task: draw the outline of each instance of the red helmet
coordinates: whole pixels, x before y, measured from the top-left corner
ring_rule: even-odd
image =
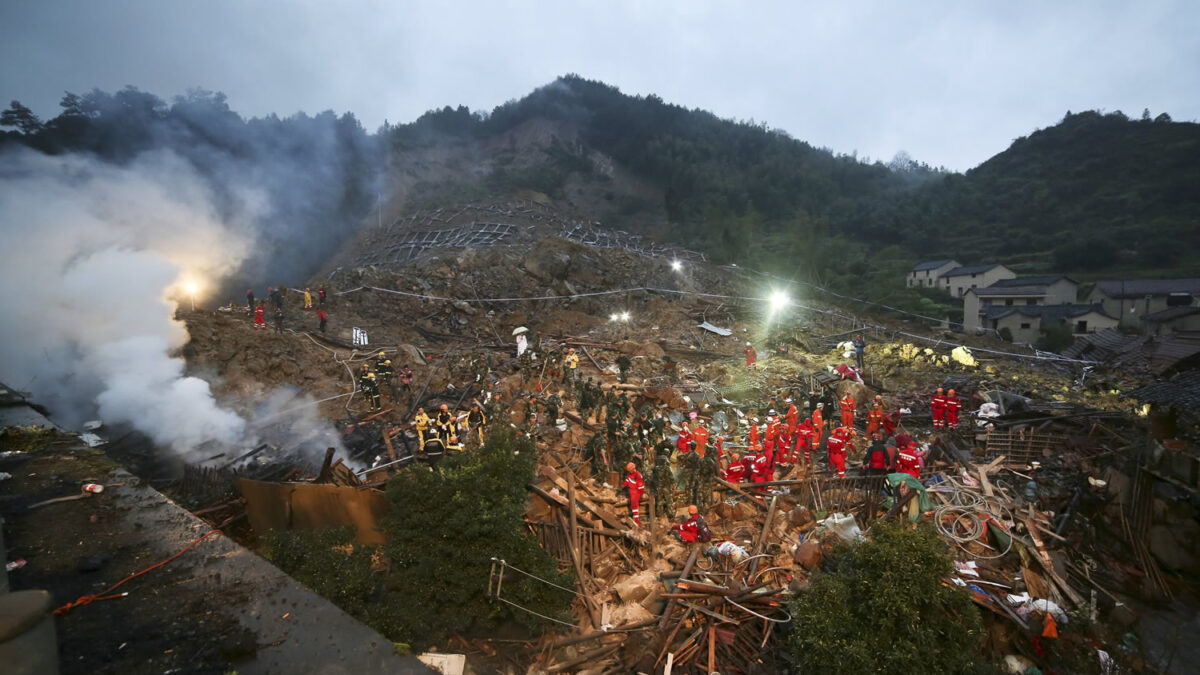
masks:
[[[687,507],[687,511],[689,515],[697,515],[698,513],[698,508],[694,505],[690,505]]]
[[[628,472],[632,472],[636,470],[636,465],[632,462],[630,462],[626,464],[626,469]]]

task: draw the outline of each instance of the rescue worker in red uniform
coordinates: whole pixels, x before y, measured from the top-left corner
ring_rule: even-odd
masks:
[[[747,468],[739,454],[735,452],[732,455],[729,465],[722,470],[722,480],[735,485],[745,482]]]
[[[812,464],[811,454],[812,450],[815,444],[816,434],[811,419],[806,419],[798,426],[798,448],[802,448],[804,456],[804,461],[807,466]]]
[[[628,490],[630,511],[631,516],[635,523],[640,524],[640,502],[645,490],[644,481],[642,475],[637,471],[636,466],[633,462],[629,462],[626,466],[627,475],[622,486]]]
[[[264,314],[264,305],[262,301],[260,301],[255,309],[254,320],[254,327],[257,329],[266,329]]]
[[[945,424],[951,428],[955,428],[958,424],[958,416],[962,406],[961,400],[957,397],[954,389],[949,389],[945,401]]]
[[[780,425],[775,460],[777,463],[788,464],[794,463],[795,452],[793,427],[789,425]]]
[[[750,462],[751,480],[755,483],[766,483],[769,479],[769,463],[766,455],[761,448],[751,448],[752,454],[747,456],[747,460]],[[765,487],[760,487],[758,492],[765,492]]]
[[[839,401],[841,408],[841,426],[846,427],[853,428],[854,424],[854,418],[857,406],[854,398],[848,393]]]
[[[672,533],[679,541],[686,542],[695,542],[701,540],[701,530],[707,530],[707,526],[702,526],[703,520],[698,511],[698,508],[694,505],[689,505],[687,508],[689,519],[682,524],[672,526]]]
[[[837,473],[839,477],[844,477],[847,452],[848,433],[845,427],[839,427],[830,436],[827,441],[827,447],[830,465]]]
[[[913,451],[913,446],[909,443],[905,443],[902,447],[899,441],[897,441],[898,454],[897,458],[898,472],[905,473],[918,479],[920,478],[920,459]]]
[[[755,368],[757,358],[757,354],[751,343],[748,340],[745,345],[745,356],[747,369],[750,370]]]
[[[685,454],[691,451],[691,443],[693,439],[692,434],[685,421],[679,433],[676,445],[678,454]]]
[[[749,431],[749,437],[748,446],[757,446],[760,442],[760,435],[758,425],[758,418],[752,418]]]
[[[897,428],[899,428],[902,418],[902,414],[899,409],[897,409],[890,412],[885,415],[882,424],[885,437],[893,435]]]
[[[946,399],[943,392],[943,388],[938,387],[935,394],[931,400],[931,410],[933,426],[936,429],[944,428],[945,424],[945,419]]]

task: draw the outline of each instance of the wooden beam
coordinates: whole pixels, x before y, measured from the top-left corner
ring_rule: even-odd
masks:
[[[680,580],[685,580],[690,573],[700,553],[700,546],[693,546],[691,553],[680,575]],[[659,631],[665,629],[666,624],[675,605],[675,600],[669,600],[667,605],[664,609],[659,621]]]

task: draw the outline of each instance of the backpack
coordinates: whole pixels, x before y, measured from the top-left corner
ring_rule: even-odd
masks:
[[[701,518],[697,523],[697,542],[710,542],[713,538],[713,532],[705,520]]]

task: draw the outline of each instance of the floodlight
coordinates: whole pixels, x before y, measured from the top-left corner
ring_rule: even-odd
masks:
[[[612,313],[614,314],[610,314],[610,321],[618,321],[620,317],[620,315],[616,313]]]
[[[777,312],[781,310],[785,307],[790,304],[790,299],[786,293],[779,290],[777,290],[772,292],[768,299],[769,307],[772,312]]]
[[[620,314],[620,320],[623,321],[629,321],[630,317],[630,313],[627,311],[625,311]]]
[[[671,263],[671,267],[673,271],[678,272],[682,271],[682,262],[678,260],[673,260]]]

